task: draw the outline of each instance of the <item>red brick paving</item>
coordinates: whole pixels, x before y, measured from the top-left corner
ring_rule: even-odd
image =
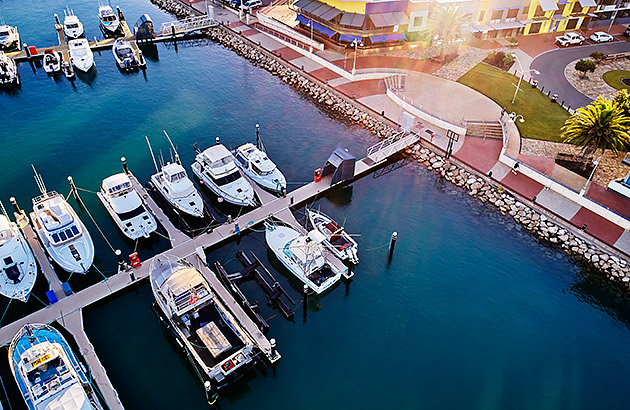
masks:
[[[502,141],[494,139],[486,139],[471,137],[466,137],[462,146],[453,156],[468,165],[484,173],[486,173],[492,169],[498,160],[502,146]]]
[[[520,154],[522,155],[518,155],[517,159],[537,170],[547,175],[547,176],[551,176],[555,165],[555,159],[551,158],[542,157],[529,155],[524,155]]]
[[[236,28],[242,26],[244,26],[244,24],[239,21],[236,21],[231,23],[227,26],[230,28]]]
[[[422,72],[430,74],[434,73],[442,64],[412,58],[385,56],[364,56],[362,57],[357,57],[356,68],[358,69],[371,68],[392,68],[403,69]],[[351,70],[353,63],[353,58],[350,53],[346,61],[346,69]],[[333,63],[340,67],[344,68],[344,59],[333,61]]]
[[[544,33],[542,34],[531,35],[525,36],[518,36],[518,48],[520,49],[530,56],[535,57],[540,54],[546,51],[558,48],[554,44],[555,37],[561,35],[557,33]]]
[[[339,78],[342,76],[327,68],[323,68],[312,71],[308,73],[321,81],[326,82],[335,79]]]
[[[242,35],[246,37],[261,33],[260,32],[260,31],[254,28],[250,28],[250,29],[242,31],[241,34]]]
[[[585,224],[587,225],[586,232],[611,245],[615,243],[623,233],[624,229],[602,217],[585,208],[581,208],[571,220],[571,222],[576,226],[581,227]]]
[[[513,172],[509,172],[500,182],[512,190],[527,198],[531,200],[535,196],[539,194],[543,188],[543,185],[533,180],[519,172],[516,173],[516,176]]]
[[[630,200],[615,192],[609,190],[599,185],[592,183],[586,195],[588,197],[624,216],[630,218]]]
[[[382,80],[375,79],[373,80],[366,80],[356,81],[349,83],[343,84],[336,87],[337,90],[348,96],[352,98],[358,99],[369,96],[381,94],[385,94],[382,84]]]
[[[286,61],[290,61],[298,58],[303,57],[303,55],[289,47],[284,47],[274,51],[275,54],[279,56]]]

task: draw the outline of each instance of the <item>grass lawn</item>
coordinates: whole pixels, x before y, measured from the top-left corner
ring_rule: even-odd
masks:
[[[492,99],[509,112],[515,112],[524,116],[525,122],[521,123],[517,121],[517,125],[522,137],[527,138],[560,142],[561,127],[569,116],[568,112],[558,104],[551,103],[549,98],[539,90],[530,86],[527,82],[523,81],[514,104],[511,103],[515,89],[514,84],[518,84],[518,78],[504,71],[484,63],[480,63],[460,78],[457,81],[470,87]]]
[[[621,80],[625,78],[630,78],[630,71],[622,70],[612,70],[603,74],[603,78],[606,83],[616,89],[620,90],[625,88],[630,90],[630,86],[623,84]]]

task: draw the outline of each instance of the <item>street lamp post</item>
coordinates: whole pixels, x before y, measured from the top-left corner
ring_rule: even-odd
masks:
[[[357,48],[359,44],[360,43],[356,40],[358,39],[354,39],[352,43],[354,44],[355,51],[354,56],[352,72],[352,76],[353,78],[356,72],[356,66],[357,52]],[[360,45],[362,46],[362,42]]]
[[[310,19],[307,25],[310,27],[311,31],[311,36],[310,41],[311,39],[309,50],[312,55],[313,51],[313,26],[314,26],[312,21]]]
[[[520,61],[520,60],[516,54],[512,54],[518,64],[522,74],[519,78],[518,84],[516,85],[516,89],[512,100],[512,104],[514,104],[517,94],[520,89],[520,86],[525,73],[525,72]],[[531,69],[527,72],[533,72],[537,75],[541,74],[540,73],[537,69]]]
[[[591,173],[584,186],[581,190],[579,196],[584,196],[590,185],[590,183],[593,177],[600,160],[603,157],[599,156],[593,163],[595,165]]]

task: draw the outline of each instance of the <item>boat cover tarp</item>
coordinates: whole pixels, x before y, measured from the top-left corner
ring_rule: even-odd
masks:
[[[202,327],[196,330],[196,333],[202,341],[214,358],[217,358],[222,353],[232,348],[230,343],[219,329],[214,322],[209,322]]]

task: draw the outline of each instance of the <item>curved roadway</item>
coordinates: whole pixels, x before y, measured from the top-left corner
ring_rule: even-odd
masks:
[[[539,82],[539,87],[544,86],[545,94],[549,89],[553,93],[559,94],[559,102],[565,101],[565,105],[569,105],[573,108],[577,108],[589,104],[592,100],[580,92],[571,85],[566,78],[564,72],[566,66],[573,61],[582,58],[588,57],[592,52],[597,51],[606,54],[625,52],[630,51],[630,43],[625,41],[615,41],[611,43],[586,45],[553,50],[541,54],[534,59],[531,64],[531,69],[537,69],[541,74],[535,77]]]

